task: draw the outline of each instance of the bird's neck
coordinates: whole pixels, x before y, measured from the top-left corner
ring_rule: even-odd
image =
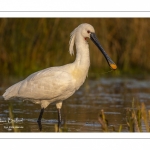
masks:
[[[78,39],[80,40],[75,41],[76,49],[76,58],[74,62],[72,64],[73,66],[72,75],[75,79],[76,81],[76,85],[75,83],[76,90],[83,84],[85,80],[88,73],[89,68],[90,64],[89,49],[89,47],[87,41],[84,40],[86,39],[80,39],[82,40]]]
[[[88,71],[90,64],[89,48],[89,46],[86,40],[84,39],[80,39],[78,40],[77,40],[75,44],[76,46],[76,58],[74,64],[75,62],[76,67],[81,68],[85,71],[88,72]]]

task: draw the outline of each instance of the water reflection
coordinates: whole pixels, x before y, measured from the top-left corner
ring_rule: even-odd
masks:
[[[150,81],[148,80],[125,79],[117,78],[116,79],[112,78],[102,78],[99,80],[87,80],[83,86],[71,97],[67,100],[63,102],[63,106],[61,111],[62,113],[62,123],[61,130],[67,132],[102,132],[101,125],[98,120],[98,116],[101,110],[103,109],[108,121],[109,126],[111,131],[118,130],[120,125],[122,125],[122,132],[127,132],[128,128],[126,124],[126,109],[131,107],[133,98],[140,102],[144,102],[147,109],[150,109]],[[28,101],[4,101],[0,95],[0,132],[40,132],[39,127],[37,123],[37,119],[39,115],[40,111],[40,106],[32,103]],[[51,104],[46,108],[41,122],[42,126],[42,132],[55,132],[57,129],[57,125],[58,121],[57,118],[57,110],[55,104]],[[8,122],[8,118],[10,118],[15,121],[17,117],[18,120],[24,119],[22,122],[13,121],[13,122]],[[0,94],[1,96],[7,86],[5,87],[0,87]],[[142,124],[143,131],[145,131],[144,124]]]

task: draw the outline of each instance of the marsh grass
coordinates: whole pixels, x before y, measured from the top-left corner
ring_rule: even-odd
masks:
[[[149,123],[150,121],[149,110],[147,110],[144,103],[139,104],[138,102],[135,106],[134,100],[133,98],[133,104],[131,109],[127,109],[126,121],[127,121],[128,128],[130,132],[146,132],[144,131],[149,132],[150,130]],[[142,123],[144,127],[143,129],[142,127]]]
[[[101,110],[99,115],[98,120],[101,125],[101,127],[104,132],[108,132],[108,121],[105,117],[104,111],[102,110]],[[114,129],[113,128],[113,130],[114,130]]]
[[[131,108],[127,108],[126,111],[126,124],[128,128],[128,131],[131,132],[150,132],[150,110],[147,110],[144,103],[139,103],[137,100],[135,103],[134,98],[132,102],[132,106]],[[119,130],[118,128],[117,131],[115,126],[116,125],[110,127],[108,124],[108,120],[106,118],[105,114],[103,110],[101,110],[98,116],[98,120],[101,125],[102,131],[105,132],[112,132],[110,131],[117,132],[122,132],[122,125],[119,126]],[[112,127],[112,129],[110,128]]]
[[[116,71],[104,75],[104,76],[109,75],[113,76],[124,75],[145,75],[149,73],[150,69],[150,53],[149,49],[150,29],[149,27],[150,23],[150,18],[1,18],[0,21],[0,76],[2,83],[4,78],[12,77],[23,78],[36,71],[52,66],[57,66],[69,63],[74,61],[75,56],[71,57],[68,52],[69,48],[69,39],[70,34],[75,27],[82,23],[89,23],[93,25],[96,31],[97,36],[101,44],[113,60],[117,64],[118,68]],[[97,77],[102,76],[102,74],[109,71],[110,69],[106,61],[95,45],[89,40],[90,50],[91,56],[91,66],[89,74],[89,77]]]
[[[17,127],[16,129],[16,125],[13,120],[14,120],[13,107],[12,103],[10,101],[8,108],[9,106],[9,117],[11,121],[9,122],[11,122],[11,126],[10,127],[12,128],[14,132],[20,132],[20,131]]]
[[[115,125],[111,125],[111,127],[110,127],[108,122],[109,122],[106,118],[104,111],[105,110],[101,110],[98,116],[98,120],[101,125],[101,128],[103,132],[112,132],[110,131],[115,132],[121,132],[122,130],[122,125],[120,125],[118,130],[117,131]]]

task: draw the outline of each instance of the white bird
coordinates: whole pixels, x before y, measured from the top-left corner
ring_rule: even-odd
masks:
[[[61,110],[63,100],[67,99],[77,91],[84,82],[87,76],[90,64],[89,50],[89,46],[87,40],[88,37],[92,40],[102,53],[106,59],[110,67],[115,70],[117,67],[115,63],[109,57],[101,46],[95,34],[95,32],[94,27],[89,24],[85,23],[78,26],[78,27],[74,29],[70,36],[70,42],[69,51],[72,56],[74,54],[74,50],[73,48],[75,44],[76,48],[76,58],[74,62],[69,64],[63,65],[65,66],[52,67],[36,72],[32,74],[25,79],[13,85],[7,89],[3,95],[4,99],[7,100],[17,99],[28,100],[36,104],[40,104],[41,106],[41,111],[37,122],[41,122],[41,120],[44,110],[48,105],[52,103],[56,103],[56,106],[58,110],[58,124],[61,124],[61,117],[60,108]]]

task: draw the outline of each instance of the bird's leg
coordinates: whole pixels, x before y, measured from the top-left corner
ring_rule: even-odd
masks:
[[[60,131],[61,123],[61,112],[62,102],[58,102],[60,103],[56,103],[56,105],[58,112],[58,133]]]
[[[61,109],[58,109],[58,128],[62,127],[61,126]]]
[[[42,126],[41,122],[42,116],[44,112],[44,108],[42,108],[39,116],[37,122],[38,122],[39,130],[41,131],[42,130]]]
[[[37,122],[41,122],[42,117],[44,112],[44,108],[42,108],[39,116]]]

